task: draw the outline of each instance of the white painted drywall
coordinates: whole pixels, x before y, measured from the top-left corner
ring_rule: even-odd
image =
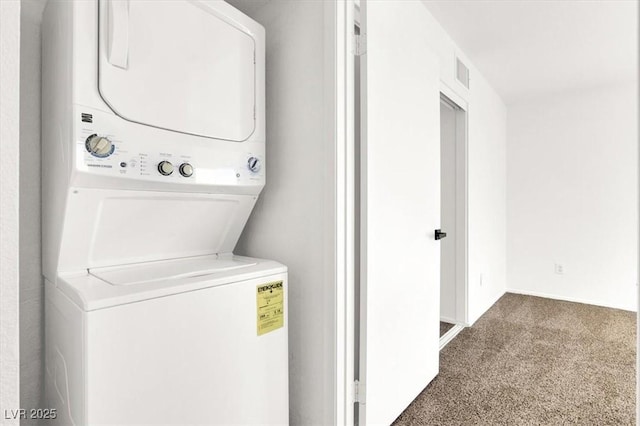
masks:
[[[507,113],[505,105],[500,97],[470,60],[432,16],[428,14],[425,24],[429,30],[429,39],[432,49],[438,54],[440,61],[440,79],[463,100],[467,103],[468,109],[468,290],[468,323],[473,324],[505,292],[506,286],[506,132]],[[455,78],[455,66],[456,56],[460,58],[469,69],[470,81],[470,88],[466,89]]]
[[[22,409],[43,408],[43,381],[44,309],[43,305],[44,293],[44,285],[41,273],[41,214],[40,191],[41,184],[40,171],[40,127],[41,35],[40,31],[45,0],[22,0],[20,54],[21,67],[20,76],[20,274],[20,390]],[[20,425],[36,424],[37,420],[25,418]]]
[[[17,410],[20,406],[20,388],[19,377],[20,373],[19,320],[19,171],[20,153],[19,149],[20,73],[20,1],[0,1],[0,198],[0,414],[1,425],[18,425],[19,419],[5,419],[5,410]]]
[[[324,3],[317,1],[292,1],[270,2],[260,7],[229,1],[243,10],[245,5],[249,14],[266,28],[267,119],[266,184],[236,249],[236,253],[278,260],[289,267],[289,345],[290,423],[297,424],[334,424],[335,362],[335,298],[334,291],[335,233],[334,229],[335,211],[335,161],[334,142],[327,137],[327,129],[332,126],[331,119],[325,115],[325,97],[331,94],[325,90],[325,40]]]
[[[471,94],[469,101],[469,130],[468,151],[469,173],[468,177],[469,231],[469,267],[468,271],[469,289],[469,320],[472,324],[505,293],[506,285],[506,149],[507,112],[504,103],[486,80],[478,78],[479,72],[470,66],[471,76]]]
[[[508,228],[508,281],[510,291],[520,292],[630,310],[636,310],[638,218],[638,117],[637,82],[595,89],[566,92],[509,105],[508,138]],[[555,273],[555,263],[563,266],[563,274]]]

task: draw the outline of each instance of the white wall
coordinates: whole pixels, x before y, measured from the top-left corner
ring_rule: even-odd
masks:
[[[431,46],[440,58],[441,80],[463,100],[468,104],[468,279],[469,292],[468,320],[472,325],[506,290],[506,136],[507,116],[506,107],[500,97],[434,18],[429,14],[429,21],[424,23],[429,29]],[[470,70],[470,89],[468,90],[455,79],[455,59],[457,55]]]
[[[507,112],[502,100],[485,80],[477,78],[477,71],[476,78],[471,80],[472,92],[469,101],[469,139],[468,143],[469,161],[468,191],[469,215],[469,267],[468,271],[469,289],[469,313],[470,323],[474,322],[504,294],[507,282],[506,273],[506,140]]]
[[[19,115],[20,101],[19,97],[20,69],[20,3],[16,1],[0,1],[0,198],[0,414],[0,424],[19,424],[18,420],[5,419],[5,410],[15,410],[20,407],[19,388],[20,361],[19,334],[19,245],[19,159]]]
[[[507,194],[508,276],[509,290],[630,310],[636,310],[638,215],[638,125],[637,84],[632,82],[616,86],[550,95],[509,105],[508,139],[508,190]],[[563,265],[563,274],[555,274],[555,263]]]
[[[20,54],[21,65],[20,84],[20,282],[20,357],[21,407],[26,409],[43,407],[44,363],[43,355],[44,335],[44,287],[41,268],[41,214],[40,191],[41,185],[40,168],[40,127],[41,35],[40,31],[45,0],[22,0]],[[36,420],[26,419],[21,422],[22,425],[35,424]]]
[[[280,261],[289,267],[289,345],[290,423],[297,424],[334,424],[335,333],[334,268],[335,255],[334,240],[335,201],[334,141],[326,136],[333,125],[325,113],[326,98],[332,94],[325,89],[325,38],[324,3],[317,1],[290,1],[272,2],[254,11],[251,4],[229,1],[245,10],[266,28],[267,122],[266,170],[267,182],[236,249],[236,253]]]

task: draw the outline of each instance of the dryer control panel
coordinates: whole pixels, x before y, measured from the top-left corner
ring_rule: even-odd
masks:
[[[211,139],[164,130],[125,121],[111,113],[77,107],[76,121],[75,130],[75,149],[76,169],[82,172],[104,176],[160,182],[227,186],[264,185],[264,142],[237,142]]]

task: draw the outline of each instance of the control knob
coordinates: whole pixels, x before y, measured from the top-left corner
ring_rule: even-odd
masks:
[[[115,148],[112,142],[108,138],[94,134],[86,138],[85,146],[88,152],[92,155],[96,157],[102,158],[106,158],[114,152]]]
[[[260,158],[254,157],[253,156],[248,159],[247,166],[250,171],[254,173],[256,173],[260,171],[261,167],[261,163],[259,159]]]
[[[193,174],[194,170],[192,165],[188,163],[184,163],[180,165],[179,170],[180,174],[185,177],[191,177]]]
[[[158,165],[158,169],[159,173],[165,176],[171,175],[173,172],[174,168],[172,164],[168,161],[161,161]]]

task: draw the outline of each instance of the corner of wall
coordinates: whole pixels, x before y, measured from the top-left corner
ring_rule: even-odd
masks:
[[[0,6],[0,122],[0,174],[0,191],[2,195],[0,207],[0,226],[2,234],[0,241],[0,274],[0,364],[0,407],[4,417],[7,410],[17,410],[20,406],[20,367],[19,322],[19,189],[20,132],[19,125],[20,95],[19,91],[20,75],[20,19],[21,3],[16,1],[1,1]],[[17,418],[3,418],[2,425],[18,425],[20,421]]]

